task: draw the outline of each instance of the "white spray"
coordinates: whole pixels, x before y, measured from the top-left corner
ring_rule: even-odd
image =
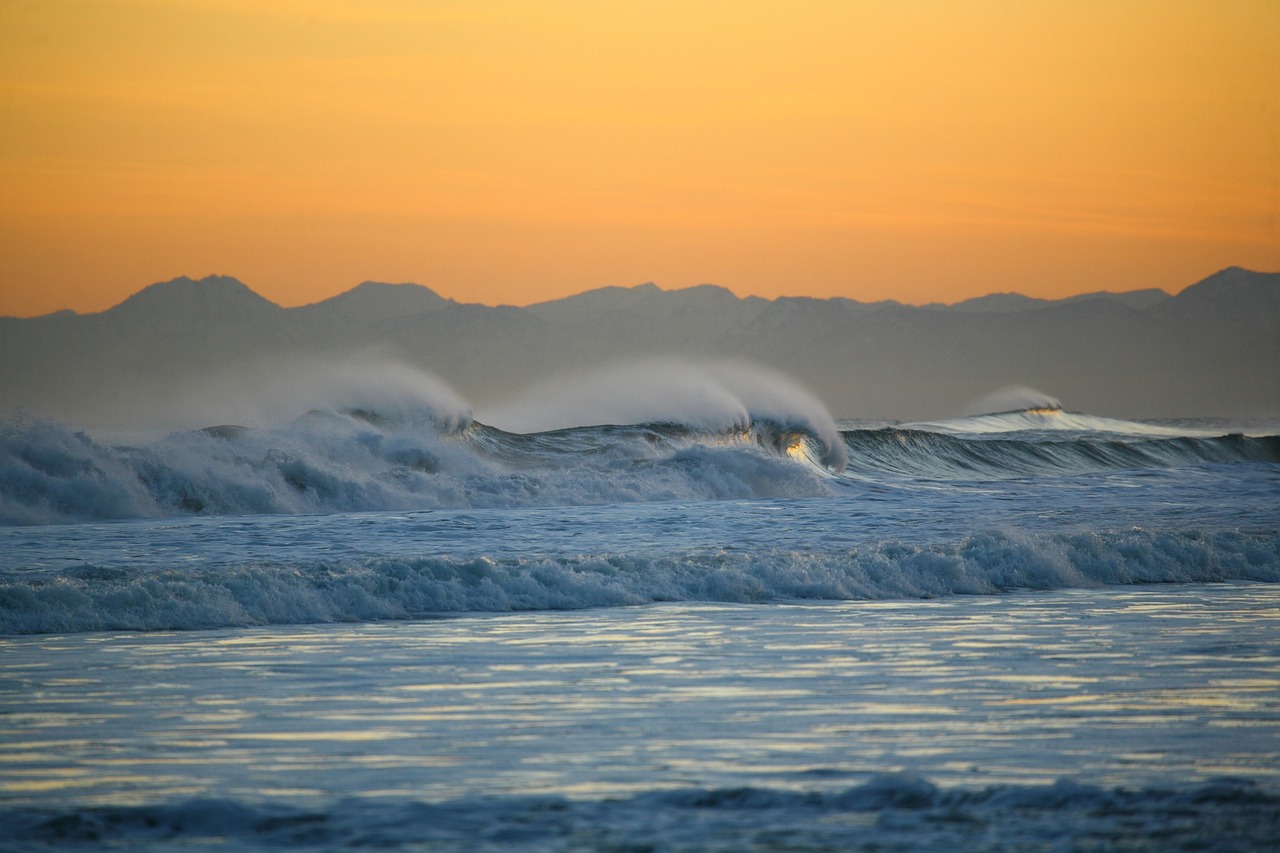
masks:
[[[780,426],[801,429],[816,437],[824,446],[824,454],[833,467],[844,466],[844,447],[834,420],[824,404],[795,381],[774,371],[742,362],[716,361],[699,364],[677,359],[656,359],[608,367],[593,372],[565,374],[547,379],[512,401],[477,412],[478,420],[512,432],[533,432],[572,427],[612,424],[675,423],[706,430],[723,431],[748,428],[753,422],[767,421]]]

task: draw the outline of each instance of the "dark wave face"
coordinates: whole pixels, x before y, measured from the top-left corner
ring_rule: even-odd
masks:
[[[451,508],[506,508],[664,500],[718,500],[763,497],[812,497],[830,493],[817,468],[794,461],[789,454],[816,442],[807,434],[765,423],[717,433],[670,425],[583,428],[528,435],[509,433],[479,424],[451,433],[350,412],[316,412],[282,427],[252,430],[227,426],[176,434],[143,446],[111,445],[60,423],[40,420],[11,421],[0,427],[0,522],[11,524],[56,523],[115,518]],[[831,453],[816,449],[819,461]]]
[[[1047,836],[1080,848],[1104,836],[1119,849],[1149,849],[1156,834],[1169,849],[1264,850],[1280,830],[1280,801],[1274,792],[1249,780],[1226,778],[1173,788],[1111,789],[1064,780],[1051,785],[1002,784],[974,790],[941,788],[920,775],[881,774],[862,784],[824,793],[755,787],[723,789],[685,788],[589,800],[546,795],[470,797],[437,803],[352,797],[322,809],[208,798],[135,806],[101,806],[54,812],[0,810],[0,825],[7,837],[31,848],[126,846],[162,849],[190,846],[208,850],[349,848],[369,846],[371,836],[379,849],[477,850],[476,839],[499,838],[503,843],[478,848],[495,849],[518,839],[516,846],[542,850],[578,850],[581,837],[591,838],[591,849],[771,850],[783,836],[791,849],[956,849],[957,837],[970,842],[981,830],[983,843],[993,838],[1010,849],[1036,849]],[[860,847],[851,847],[849,825],[858,826]]]
[[[1202,464],[1224,464],[1246,462],[1280,462],[1280,436],[1247,437],[1240,434],[1210,437],[1147,438],[1067,435],[1029,438],[998,438],[950,435],[920,429],[887,429],[843,432],[849,459],[847,474],[869,477],[888,475],[948,480],[1047,476],[1149,468],[1171,468]]]

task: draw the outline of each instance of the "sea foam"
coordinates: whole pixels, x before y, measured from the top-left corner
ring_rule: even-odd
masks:
[[[417,391],[385,386],[329,395],[327,407],[311,409],[288,421],[254,428],[228,423],[131,442],[112,441],[55,421],[21,415],[0,421],[0,524],[37,524],[182,515],[278,514],[476,507],[509,508],[646,501],[818,497],[865,482],[976,481],[1254,462],[1280,463],[1280,436],[1173,434],[1171,429],[1067,413],[1014,413],[920,425],[839,432],[820,404],[781,381],[761,381],[759,373],[725,368],[715,384],[687,386],[689,409],[676,405],[681,395],[658,394],[659,406],[638,399],[615,411],[588,394],[598,418],[581,409],[567,421],[654,419],[625,425],[580,426],[535,433],[507,432],[472,419],[466,407],[413,373],[401,378]],[[483,414],[513,426],[522,415],[514,409]],[[695,406],[698,388],[709,392],[714,405]]]
[[[50,572],[21,572],[0,579],[0,634],[178,629],[408,618],[441,613],[564,610],[682,601],[751,602],[881,599],[924,599],[956,594],[987,595],[1018,589],[1088,588],[1105,584],[1280,581],[1280,536],[1273,531],[1168,532],[1133,530],[1045,534],[977,533],[952,542],[930,544],[890,539],[850,548],[807,548],[799,551],[714,549],[669,553],[613,553],[455,557],[444,555],[370,559],[335,558],[300,564],[206,562],[158,570],[130,565],[76,565]]]

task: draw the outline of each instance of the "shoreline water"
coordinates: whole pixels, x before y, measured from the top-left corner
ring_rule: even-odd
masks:
[[[1178,827],[1177,810],[1198,815],[1200,839],[1238,824],[1242,813],[1259,827],[1280,817],[1280,585],[1234,583],[1069,590],[919,601],[766,604],[669,604],[570,612],[464,616],[441,620],[188,631],[27,636],[0,639],[5,717],[0,825],[27,838],[87,843],[85,832],[122,844],[209,841],[226,845],[347,843],[383,822],[389,846],[423,843],[474,850],[486,826],[541,827],[528,838],[550,849],[575,849],[584,832],[673,842],[693,824],[708,823],[695,849],[732,848],[733,833],[794,832],[798,844],[901,838],[936,841],[939,815],[952,814],[971,828],[1009,821],[1014,840],[1038,836],[1046,819],[1065,831],[1129,833],[1116,814]]]
[[[9,430],[4,492],[9,517],[80,522],[0,527],[0,850],[36,846],[245,849],[368,846],[457,850],[712,849],[1267,849],[1280,830],[1280,437],[1204,436],[1200,427],[1130,423],[1054,411],[1019,412],[907,427],[842,431],[843,471],[824,438],[782,418],[730,434],[671,424],[585,428],[522,436],[478,427],[466,437],[363,412],[333,412],[250,434],[182,434],[143,448],[106,446],[68,430]]]

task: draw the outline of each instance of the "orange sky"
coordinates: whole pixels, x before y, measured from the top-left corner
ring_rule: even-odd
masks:
[[[179,275],[228,274],[285,306],[324,299],[365,280],[416,281],[461,301],[526,304],[604,285],[654,281],[667,289],[714,281],[739,293],[951,301],[1002,289],[1050,297],[1097,289],[1180,288],[1227,265],[1280,270],[1280,3],[1270,0],[839,2],[436,2],[432,0],[93,0],[0,0],[0,316],[106,309],[147,284]]]

